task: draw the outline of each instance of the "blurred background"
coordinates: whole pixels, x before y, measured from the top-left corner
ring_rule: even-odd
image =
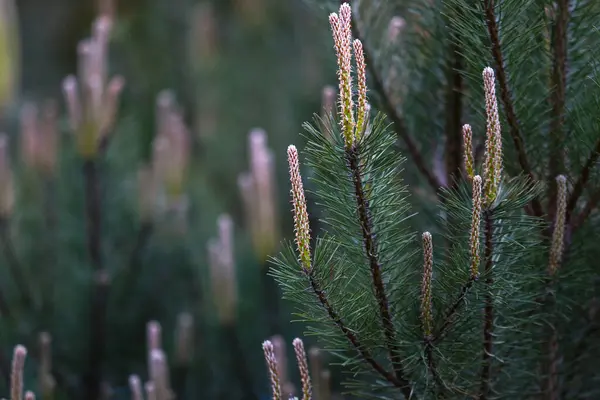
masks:
[[[167,378],[169,388],[178,399],[260,399],[270,397],[261,342],[272,337],[281,358],[290,358],[286,392],[298,394],[298,382],[291,340],[304,332],[303,324],[289,322],[295,318],[267,273],[268,256],[276,253],[282,240],[292,238],[293,232],[288,194],[286,148],[291,142],[302,148],[301,125],[321,110],[323,86],[335,83],[335,66],[326,13],[317,13],[298,0],[1,0],[0,7],[0,123],[3,132],[0,149],[0,395],[7,395],[12,348],[19,343],[28,347],[25,387],[45,399],[130,399],[130,376],[135,373],[143,383]],[[328,399],[337,379],[315,349],[311,349],[317,400]],[[310,336],[304,339],[307,349],[315,342]]]

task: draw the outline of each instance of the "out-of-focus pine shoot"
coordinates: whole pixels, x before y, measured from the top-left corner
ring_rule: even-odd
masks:
[[[43,400],[50,400],[54,398],[54,392],[56,384],[55,380],[52,374],[52,338],[50,334],[46,332],[42,332],[39,336],[39,366],[38,377],[41,396]]]
[[[119,98],[125,83],[124,79],[119,76],[108,79],[108,51],[110,34],[113,22],[109,16],[105,15],[100,17],[94,22],[91,37],[80,42],[78,46],[78,76],[69,75],[63,82],[63,90],[70,120],[71,128],[75,134],[79,153],[84,159],[92,159],[96,157],[99,151],[103,146],[113,128],[119,103]]]
[[[189,366],[192,361],[194,354],[194,318],[189,312],[183,312],[178,315],[175,336],[175,363],[180,366]]]
[[[326,85],[322,90],[321,109],[321,113],[320,115],[324,125],[324,134],[330,139],[332,139],[333,131],[333,127],[329,124],[335,116],[336,110],[336,103],[337,93],[335,87],[330,85]]]
[[[278,210],[276,198],[276,186],[274,160],[273,155],[267,144],[267,133],[262,129],[257,128],[250,131],[248,138],[250,169],[249,173],[242,173],[238,179],[238,184],[246,212],[246,220],[252,236],[254,251],[259,261],[264,264],[269,255],[276,251],[279,238],[279,227]]]
[[[10,160],[8,136],[2,133],[0,136],[0,219],[5,219],[9,217],[13,211],[15,198],[13,171]]]
[[[131,375],[128,380],[129,384],[129,388],[131,393],[131,400],[144,400],[141,381],[138,375]]]
[[[184,122],[182,113],[177,107],[174,95],[171,91],[162,91],[157,98],[157,132],[153,144],[154,149],[153,166],[157,178],[165,192],[168,204],[177,203],[184,195],[190,156],[190,134]]]
[[[48,101],[44,105],[40,113],[34,104],[25,104],[21,110],[20,121],[20,147],[22,160],[28,168],[38,171],[43,176],[50,177],[54,176],[57,167],[58,145],[57,112],[57,107],[56,103],[52,101]]]
[[[390,19],[388,26],[388,41],[391,43],[395,43],[400,40],[401,34],[404,29],[406,25],[406,21],[401,16],[395,16]]]
[[[263,26],[266,22],[267,12],[267,0],[234,0],[234,6],[240,19],[241,19],[248,25],[252,27],[259,27]]]
[[[190,16],[191,37],[190,44],[189,53],[194,70],[199,71],[213,67],[217,60],[219,48],[218,45],[218,25],[213,5],[208,2],[201,2],[194,6]]]
[[[283,394],[285,398],[289,397],[290,393],[290,388],[291,384],[289,381],[287,352],[285,339],[280,335],[274,335],[270,340],[273,346],[275,356],[277,363],[278,375],[282,383]]]
[[[149,375],[155,387],[156,396],[157,400],[169,400],[174,399],[170,385],[169,369],[166,354],[162,349],[155,349],[151,351],[150,356]]]
[[[208,243],[209,267],[210,271],[211,287],[213,298],[213,302],[217,312],[217,316],[221,324],[225,326],[233,325],[236,319],[237,303],[238,299],[235,263],[233,243],[234,238],[233,223],[232,219],[227,215],[221,215],[217,223],[219,232],[218,239],[211,239]]]
[[[316,347],[311,347],[308,352],[308,356],[310,368],[310,374],[312,378],[313,394],[312,392],[313,399],[317,400],[321,400],[322,397],[321,392],[322,388],[321,381],[321,377],[323,365],[322,353],[320,349]]]
[[[14,0],[5,0],[0,2],[0,114],[5,114],[6,110],[13,102],[16,96],[20,79],[21,59],[20,39],[16,3]]]

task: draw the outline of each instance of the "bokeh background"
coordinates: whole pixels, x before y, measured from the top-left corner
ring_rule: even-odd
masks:
[[[261,342],[268,338],[287,343],[285,353],[293,361],[292,339],[305,331],[302,323],[292,323],[294,310],[281,301],[268,272],[267,254],[276,252],[279,241],[292,238],[293,232],[288,194],[286,148],[290,142],[302,147],[301,124],[321,111],[323,86],[335,83],[335,63],[327,25],[327,13],[319,13],[300,0],[131,0],[118,2],[86,0],[3,0],[0,17],[1,128],[6,134],[1,141],[0,289],[3,306],[0,333],[0,395],[7,395],[11,353],[18,342],[28,348],[25,387],[48,399],[90,398],[90,382],[100,379],[100,398],[129,399],[128,379],[132,373],[148,381],[148,325],[161,328],[161,346],[168,360],[172,388],[179,399],[257,399],[269,396]],[[102,13],[112,20],[108,58],[108,77],[120,75],[125,82],[106,148],[93,157],[85,157],[77,145],[79,132],[70,126],[63,91],[63,80],[81,69],[78,44],[92,34],[92,24]],[[100,248],[102,267],[90,255],[89,168],[93,163],[96,173]],[[210,242],[228,229],[227,214],[233,223],[234,273],[226,268],[228,261],[211,259]],[[266,184],[274,193],[247,200],[248,171],[260,170],[267,171]],[[161,112],[168,108],[179,124],[173,137],[162,126]],[[167,138],[179,138],[169,151],[162,149],[158,139],[164,129]],[[216,254],[228,247],[219,239],[211,246]],[[256,228],[262,218],[269,218],[267,232]],[[294,361],[289,364],[290,381],[297,382]],[[330,375],[324,357],[322,376],[326,385]],[[256,165],[252,165],[252,142],[257,146]],[[332,369],[331,387],[337,387],[338,374]],[[148,165],[154,166],[152,179],[148,179]],[[307,348],[315,343],[312,337],[305,338]],[[271,213],[260,211],[261,204],[269,206]],[[51,161],[39,162],[42,153]],[[40,111],[36,121],[34,107]]]

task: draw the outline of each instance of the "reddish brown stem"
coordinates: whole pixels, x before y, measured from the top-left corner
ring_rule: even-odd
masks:
[[[393,368],[399,380],[404,379],[404,369],[402,360],[399,349],[396,342],[396,332],[391,315],[389,303],[382,277],[382,267],[379,260],[378,250],[374,233],[371,213],[368,200],[363,188],[362,175],[358,151],[355,147],[346,152],[346,155],[353,182],[355,198],[357,206],[358,218],[360,223],[363,241],[364,250],[369,263],[373,286],[379,309],[379,314],[384,332],[385,342]]]
[[[354,332],[354,331],[347,327],[342,319],[330,303],[324,292],[312,274],[307,275],[312,290],[327,313],[329,317],[346,337],[363,359],[367,363],[382,377],[388,382],[401,390],[406,399],[417,399],[412,391],[411,384],[405,379],[399,379],[395,374],[388,371],[380,364],[375,359],[371,353],[364,347]]]
[[[493,271],[493,223],[491,213],[488,209],[484,212],[485,228],[485,268],[484,270],[486,278],[485,280],[486,288],[484,312],[483,337],[483,349],[481,379],[481,385],[479,399],[486,400],[489,398],[491,382],[491,375],[493,344],[493,322],[494,314],[492,290],[493,280],[492,269]]]

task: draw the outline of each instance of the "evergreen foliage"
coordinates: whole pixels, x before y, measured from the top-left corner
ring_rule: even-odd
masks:
[[[580,399],[600,396],[599,375],[592,362],[598,355],[597,266],[599,221],[597,217],[599,136],[597,49],[591,44],[599,31],[593,27],[600,9],[594,1],[497,1],[446,0],[442,1],[357,2],[350,18],[350,5],[344,4],[329,19],[338,60],[339,94],[338,111],[305,125],[307,147],[300,158],[292,145],[288,150],[296,226],[296,249],[290,243],[274,261],[273,274],[297,309],[297,315],[349,373],[347,391],[355,395],[384,398],[507,398]],[[307,191],[316,204],[307,211],[318,216],[324,235],[311,234],[305,220],[306,207],[298,160],[308,168]],[[435,204],[411,204],[409,190],[418,180],[415,172],[432,187]],[[365,56],[374,105],[381,109],[365,126],[356,123],[369,109],[362,99]],[[413,210],[428,213],[437,208],[435,222],[415,217]],[[398,136],[407,154],[405,163],[394,146]],[[353,47],[356,68],[351,67],[352,36],[365,42]],[[406,18],[380,12],[385,8]],[[419,236],[414,228],[429,230]],[[400,181],[406,175],[409,186]]]

